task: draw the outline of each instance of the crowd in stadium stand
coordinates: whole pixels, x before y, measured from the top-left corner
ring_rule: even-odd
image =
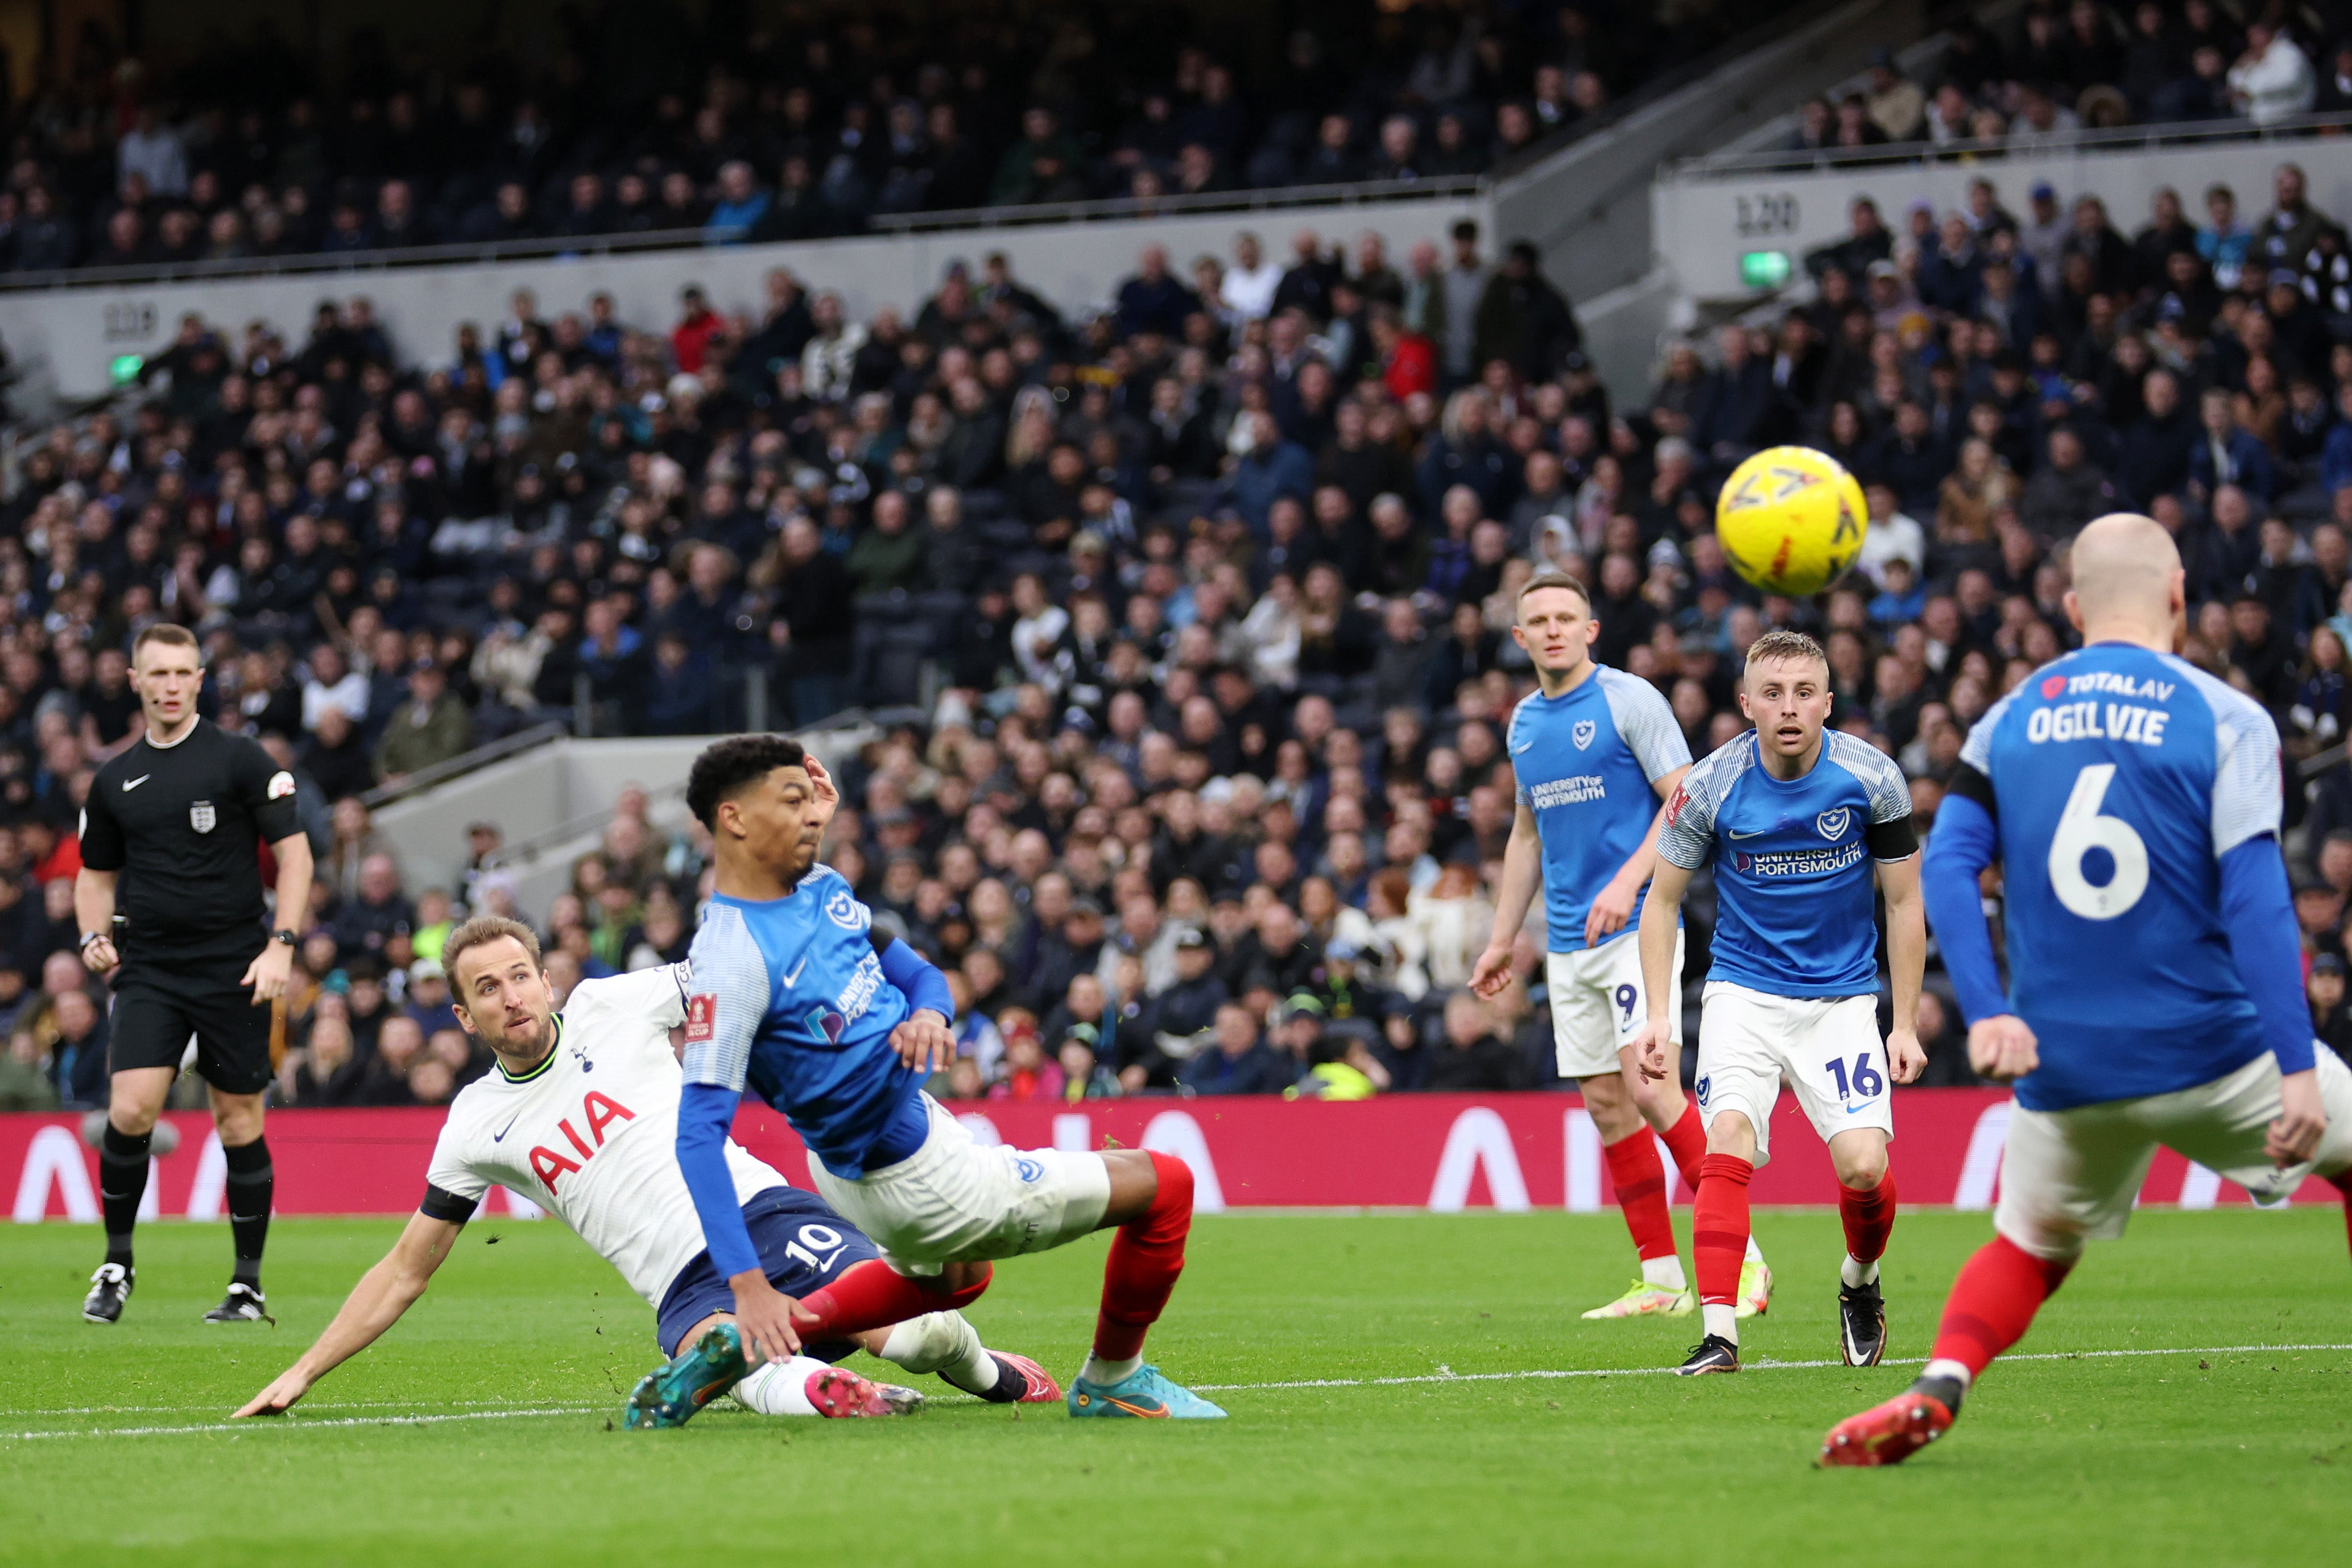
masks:
[[[1927,822],[1970,723],[2073,637],[2062,608],[2069,537],[2099,512],[2143,507],[2176,533],[2190,576],[2187,655],[2261,697],[2300,760],[2344,738],[2352,599],[2352,312],[2342,230],[2284,163],[2269,192],[2166,193],[2128,237],[2095,194],[1978,189],[1959,212],[1911,212],[1899,234],[1860,205],[1854,232],[1811,259],[1811,298],[1672,350],[1649,389],[1601,386],[1533,249],[1459,226],[1393,258],[1374,237],[1237,235],[1228,256],[1172,258],[1148,247],[1097,312],[1066,319],[992,256],[952,268],[920,310],[859,320],[778,269],[750,309],[688,289],[674,321],[624,322],[605,299],[515,302],[449,345],[394,343],[360,298],[324,305],[300,341],[189,320],[133,410],[31,434],[0,523],[0,992],[15,1018],[0,1103],[92,1102],[106,1020],[73,956],[74,816],[94,762],[139,733],[122,651],[158,616],[197,626],[209,654],[212,712],[264,737],[297,773],[321,871],[282,1094],[295,1104],[434,1103],[485,1063],[453,1028],[436,946],[460,911],[512,908],[495,824],[478,831],[461,885],[412,888],[358,796],[585,699],[601,730],[678,735],[738,727],[763,685],[770,722],[805,729],[859,705],[882,734],[836,767],[846,797],[825,851],[877,914],[950,971],[968,1053],[939,1087],[958,1096],[1507,1088],[1552,1082],[1535,929],[1519,942],[1519,981],[1492,1006],[1464,993],[1515,800],[1500,727],[1531,675],[1508,634],[1517,585],[1553,566],[1591,584],[1601,660],[1656,683],[1701,756],[1744,727],[1732,695],[1743,649],[1767,626],[1808,627],[1827,646],[1841,725],[1900,758]],[[1857,573],[1813,603],[1762,598],[1729,573],[1710,527],[1721,475],[1758,446],[1801,439],[1837,455],[1864,482],[1873,519]],[[633,791],[552,906],[514,911],[543,929],[558,983],[683,956],[708,875],[701,844]],[[2344,900],[2352,891],[2352,769],[2288,791],[2317,1027],[2342,1032]],[[1953,1009],[1925,1004],[1932,1082],[1969,1081]],[[1688,975],[1705,972],[1707,905],[1699,899]]]
[[[1592,1],[1552,8],[1477,4],[1399,12],[1292,31],[1276,51],[1187,43],[1202,27],[1176,5],[1040,9],[1017,21],[978,6],[919,26],[883,15],[797,16],[789,29],[744,31],[740,11],[716,6],[702,29],[684,11],[614,5],[601,20],[572,13],[551,68],[535,76],[498,54],[457,68],[394,52],[373,31],[356,34],[335,96],[271,27],[170,68],[118,57],[102,35],[85,33],[73,71],[17,108],[0,202],[0,267],[26,271],[179,263],[695,231],[723,241],[804,239],[861,231],[875,216],[1114,197],[1155,197],[1367,181],[1412,183],[1484,172],[1782,7]]]
[[[2243,22],[2211,0],[2187,0],[2178,6],[2149,0],[2113,7],[2089,0],[2053,5],[2038,0],[2020,12],[2008,37],[1970,17],[1958,20],[1929,80],[1912,80],[1886,48],[1874,54],[1866,79],[1855,91],[1808,100],[1785,150],[1797,152],[1886,146],[1891,154],[1912,145],[1995,144],[2024,152],[2063,145],[2081,133],[2126,126],[2239,120],[2264,128],[2299,114],[2352,112],[2352,9],[2341,5],[2248,8]]]

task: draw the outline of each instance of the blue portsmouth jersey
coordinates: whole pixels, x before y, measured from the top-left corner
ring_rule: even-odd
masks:
[[[714,896],[690,949],[693,993],[688,998],[684,1082],[752,1092],[782,1113],[807,1146],[836,1175],[855,1180],[877,1144],[919,1145],[925,1113],[919,1094],[925,1074],[903,1065],[888,1037],[911,1013],[907,996],[886,979],[870,936],[871,915],[839,873],[819,864],[784,898],[761,903]]]
[[[1652,782],[1692,762],[1688,747],[1667,702],[1648,682],[1612,668],[1595,665],[1591,676],[1555,699],[1538,692],[1521,702],[1512,715],[1507,737],[1518,801],[1531,810],[1539,831],[1549,951],[1565,954],[1583,949],[1585,924],[1591,901],[1643,843],[1660,804]]]
[[[1662,858],[1694,872],[1714,856],[1718,914],[1709,977],[1781,997],[1832,998],[1877,993],[1875,903],[1869,829],[1909,817],[1911,800],[1900,766],[1868,743],[1836,730],[1826,732],[1814,767],[1791,782],[1774,779],[1760,762],[1759,736],[1751,729],[1696,765],[1671,802],[1658,848]]]
[[[2051,663],[2000,698],[1970,732],[1960,758],[1990,783],[2003,871],[2006,945],[2014,1011],[2038,1036],[2039,1067],[2016,1083],[2018,1103],[2036,1111],[2168,1092],[2212,1081],[2261,1055],[2265,1049],[2255,1007],[2241,980],[2222,920],[2220,859],[2241,843],[2279,831],[2282,805],[2279,739],[2272,718],[2252,699],[2181,659],[2132,645],[2101,643]]]

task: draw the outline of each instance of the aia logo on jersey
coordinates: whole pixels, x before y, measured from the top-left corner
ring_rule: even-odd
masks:
[[[705,1043],[714,1040],[717,1005],[716,994],[698,994],[688,998],[684,1039],[688,1043]]]
[[[824,911],[828,918],[840,926],[852,931],[865,929],[870,918],[847,888],[835,891],[826,902]]]
[[[2043,679],[2040,685],[2041,695],[2047,700],[2054,699],[2063,693],[2067,686],[2066,677],[2060,675],[2051,675]]]
[[[1590,719],[1575,722],[1572,728],[1572,737],[1575,745],[1580,750],[1589,747],[1597,732],[1597,724]]]
[[[589,1129],[585,1139],[568,1118],[556,1124],[567,1143],[580,1155],[576,1161],[562,1153],[544,1145],[533,1147],[527,1157],[532,1171],[552,1196],[562,1175],[578,1173],[605,1142],[605,1129],[616,1122],[635,1119],[635,1113],[601,1092],[591,1092],[583,1097],[580,1114]]]
[[[1851,825],[1852,812],[1848,808],[1838,808],[1820,813],[1816,819],[1816,829],[1825,840],[1835,842],[1843,839]]]

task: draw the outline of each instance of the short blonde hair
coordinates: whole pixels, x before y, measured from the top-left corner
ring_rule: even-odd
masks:
[[[1766,660],[1806,659],[1820,662],[1826,669],[1828,663],[1824,650],[1813,638],[1804,632],[1785,629],[1775,629],[1767,632],[1753,642],[1747,652],[1746,662],[1748,666]]]

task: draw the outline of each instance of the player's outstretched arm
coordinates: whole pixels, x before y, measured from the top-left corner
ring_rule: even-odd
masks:
[[[1901,861],[1879,862],[1878,873],[1885,901],[1894,1023],[1885,1040],[1889,1068],[1894,1082],[1904,1085],[1916,1081],[1923,1073],[1927,1061],[1916,1035],[1917,1005],[1923,979],[1927,937],[1922,895],[1920,859],[1916,855]]]
[[[1496,911],[1488,946],[1476,960],[1471,977],[1471,988],[1480,996],[1491,998],[1499,994],[1507,984],[1514,946],[1536,892],[1540,887],[1541,852],[1539,831],[1532,810],[1522,800],[1517,807],[1496,893]]]
[[[878,955],[885,979],[909,998],[910,1017],[893,1030],[890,1040],[905,1065],[933,1072],[945,1071],[955,1059],[956,1048],[951,1026],[955,1005],[943,974],[903,939],[894,939]]]
[[[1622,930],[1635,913],[1635,902],[1644,883],[1652,877],[1656,862],[1657,841],[1665,820],[1667,805],[1691,768],[1685,763],[1653,779],[1653,787],[1660,798],[1660,804],[1641,844],[1614,874],[1589,907],[1583,939],[1590,947]]]
[[[1637,935],[1648,1016],[1633,1043],[1643,1077],[1654,1081],[1664,1080],[1672,1069],[1668,1060],[1671,1009],[1682,1005],[1681,992],[1674,981],[1674,960],[1681,905],[1694,872],[1662,857],[1658,862],[1641,914]]]
[[[436,1219],[420,1212],[412,1217],[392,1250],[362,1278],[327,1329],[293,1365],[235,1414],[236,1417],[281,1414],[301,1398],[320,1376],[367,1346],[387,1331],[425,1291],[433,1274],[448,1256],[463,1223]]]

